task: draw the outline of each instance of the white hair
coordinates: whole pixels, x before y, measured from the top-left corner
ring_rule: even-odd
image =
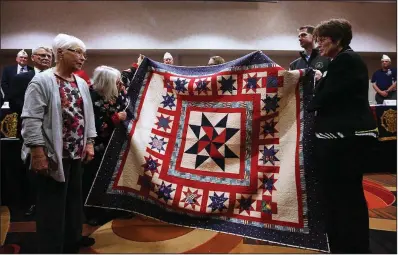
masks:
[[[169,59],[167,58],[173,59],[173,56],[168,52],[167,51],[164,55],[163,59]]]
[[[93,86],[94,90],[104,97],[105,100],[109,101],[109,100],[117,97],[118,95],[118,90],[116,84],[118,79],[121,79],[121,72],[116,69],[112,67],[102,65],[102,66],[97,67],[94,71],[93,76]]]
[[[24,56],[28,57],[28,55],[24,49],[20,50],[17,54],[17,57]]]
[[[52,53],[52,49],[51,47],[43,46],[39,46],[32,49],[32,55],[34,55],[38,50],[43,49],[48,52]]]
[[[387,61],[391,62],[391,61],[390,57],[384,54],[385,55],[382,55],[381,61]]]
[[[52,46],[53,53],[54,55],[55,61],[56,63],[58,59],[57,52],[58,49],[68,49],[76,46],[80,48],[84,51],[86,51],[86,47],[84,43],[80,39],[70,35],[64,34],[58,34],[54,39]]]

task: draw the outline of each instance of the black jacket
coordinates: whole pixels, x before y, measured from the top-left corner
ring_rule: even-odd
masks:
[[[311,68],[320,70],[322,73],[327,70],[328,66],[330,62],[329,58],[321,56],[318,49],[313,49],[313,50],[310,57],[308,61],[306,59],[306,55],[305,57],[304,51],[299,52],[300,56],[299,58],[293,61],[290,65],[290,70],[304,69],[307,68],[311,67]]]
[[[2,74],[1,82],[1,86],[5,95],[5,101],[8,101],[9,93],[11,92],[9,92],[12,80],[17,74],[17,70],[18,64],[4,67]],[[34,70],[33,67],[29,66],[27,66],[27,70],[29,71]]]
[[[11,82],[11,86],[9,88],[9,94],[8,98],[11,110],[19,115],[22,113],[22,110],[24,102],[24,98],[26,90],[30,81],[32,80],[35,75],[35,72],[36,71],[32,70],[27,72],[16,75]]]
[[[307,62],[306,56],[303,51],[299,52],[300,58],[297,59],[290,64],[290,70],[305,69],[307,74],[299,79],[303,87],[304,104],[304,108],[307,109],[308,103],[312,100],[315,86],[319,83],[314,83],[314,77],[315,73],[311,70],[316,69],[324,73],[327,69],[331,59],[321,56],[318,49],[313,49],[310,57]]]
[[[315,91],[315,95],[310,105],[307,109],[309,111],[317,111],[315,119],[315,132],[344,132],[351,133],[357,131],[371,130],[377,127],[371,112],[368,100],[368,91],[369,87],[368,70],[366,65],[360,56],[349,47],[347,47],[340,52],[329,65],[327,71],[321,79],[318,84]]]

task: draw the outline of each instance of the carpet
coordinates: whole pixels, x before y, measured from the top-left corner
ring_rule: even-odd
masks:
[[[321,212],[315,197],[317,185],[313,172],[305,170],[303,143],[305,139],[304,104],[302,86],[297,86],[302,73],[298,71],[286,71],[261,52],[257,51],[222,65],[201,67],[181,67],[167,65],[145,58],[130,85],[128,93],[130,101],[125,124],[115,129],[86,202],[86,206],[90,206],[130,211],[176,225],[205,229],[296,247],[325,251],[329,250],[321,219]]]

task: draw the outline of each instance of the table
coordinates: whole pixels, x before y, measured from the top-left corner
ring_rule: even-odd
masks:
[[[379,141],[373,149],[372,147],[373,159],[373,169],[372,173],[377,172],[384,172],[397,173],[397,106],[377,105],[372,105],[371,108],[373,112],[374,117],[376,120],[379,132]]]

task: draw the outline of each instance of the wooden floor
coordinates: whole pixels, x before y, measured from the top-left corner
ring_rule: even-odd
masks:
[[[314,253],[314,251],[269,244],[264,242],[257,242],[240,237],[211,231],[174,226],[144,217],[139,216],[128,220],[115,220],[106,224],[99,228],[84,226],[84,234],[89,234],[96,239],[96,244],[90,248],[81,249],[81,253],[198,253]],[[386,196],[393,194],[394,202],[388,205],[378,201],[376,196],[370,195],[369,199],[375,199],[375,208],[369,209],[370,219],[371,250],[375,253],[394,253],[394,247],[396,252],[396,220],[397,210],[395,198],[396,194],[396,175],[388,174],[368,174],[364,179],[384,188]],[[1,236],[7,235],[6,244],[16,244],[22,247],[20,253],[35,253],[35,221],[10,222],[10,214],[6,208],[1,208]]]

